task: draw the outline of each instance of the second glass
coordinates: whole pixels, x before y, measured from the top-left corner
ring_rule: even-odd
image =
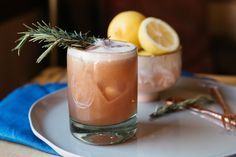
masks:
[[[136,126],[137,120],[136,116],[137,108],[137,58],[136,47],[130,43],[108,40],[110,41],[100,41],[95,46],[85,50],[81,50],[74,48],[68,48],[67,59],[68,85],[68,97],[70,120],[71,133],[77,138],[89,144],[103,145],[119,143],[127,140],[135,135],[136,131]]]

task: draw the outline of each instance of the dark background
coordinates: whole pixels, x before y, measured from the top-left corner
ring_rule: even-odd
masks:
[[[102,37],[106,37],[106,30],[111,19],[118,13],[122,11],[131,10],[139,11],[146,16],[152,16],[160,18],[170,24],[178,33],[180,37],[183,50],[183,70],[193,72],[222,74],[236,75],[235,63],[236,57],[236,1],[232,0],[180,0],[176,1],[172,0],[85,0],[58,0],[58,12],[57,25],[62,28],[71,31],[75,30],[84,32],[91,31],[91,33]],[[21,56],[19,58],[16,52],[9,51],[15,46],[14,42],[18,37],[17,32],[25,30],[22,24],[24,23],[29,25],[34,22],[43,20],[49,23],[49,8],[48,1],[44,0],[38,1],[26,0],[16,1],[11,0],[7,1],[0,1],[0,92],[0,99],[13,89],[29,81],[41,71],[51,65],[49,57],[39,64],[34,63],[42,51],[38,44],[28,44],[23,48]],[[57,66],[66,67],[66,50],[58,49]]]

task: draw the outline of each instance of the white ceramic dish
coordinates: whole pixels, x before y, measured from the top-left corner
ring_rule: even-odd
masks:
[[[158,119],[153,121],[149,121],[149,115],[154,109],[157,102],[149,103],[138,103],[138,131],[136,139],[134,139],[122,144],[107,146],[96,146],[85,144],[72,136],[69,130],[69,124],[67,102],[65,89],[64,89],[47,96],[36,102],[31,108],[29,115],[30,123],[32,130],[35,135],[46,143],[62,156],[97,157],[154,157],[158,156],[163,157],[182,157],[186,156],[197,157],[221,157],[236,153],[236,132],[229,132],[209,121],[202,118],[198,115],[194,115],[189,111],[179,112]],[[162,97],[168,97],[174,95],[188,97],[192,97],[201,94],[206,94],[205,90],[199,85],[204,81],[190,78],[181,78],[175,86],[162,94]],[[227,101],[231,106],[234,111],[236,111],[236,87],[226,86],[228,85],[218,84],[220,88],[224,93]],[[217,110],[216,105],[211,105],[211,109]]]

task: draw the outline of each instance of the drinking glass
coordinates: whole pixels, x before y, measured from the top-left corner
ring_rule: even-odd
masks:
[[[181,56],[182,52],[180,46],[180,48],[173,52],[157,56],[138,56],[138,101],[141,102],[155,101],[159,98],[159,94],[160,92],[169,88],[174,85],[180,76],[181,72],[182,62]]]
[[[67,91],[70,121],[70,128],[73,136],[89,144],[104,145],[114,144],[123,142],[135,135],[137,119],[136,117],[137,107],[137,51],[135,46],[129,43],[110,40],[108,41],[101,41],[94,46],[85,50],[81,50],[76,48],[68,48],[67,53],[68,91]]]

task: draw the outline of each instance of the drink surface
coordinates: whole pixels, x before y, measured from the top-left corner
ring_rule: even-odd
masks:
[[[94,125],[108,125],[120,123],[126,120],[136,113],[137,107],[137,63],[136,48],[131,44],[115,41],[110,41],[110,43],[100,43],[84,51],[73,48],[69,48],[67,57],[68,79],[68,95],[70,115],[73,120],[83,124]]]
[[[134,52],[136,51],[136,47],[132,44],[124,42],[118,41],[98,41],[95,46],[93,46],[89,48],[86,50],[81,50],[74,48],[69,48],[68,51],[68,55],[70,55],[74,57],[82,59],[86,61],[93,61],[97,62],[105,60],[106,61],[110,61],[123,59],[128,58],[132,56],[134,56]]]

